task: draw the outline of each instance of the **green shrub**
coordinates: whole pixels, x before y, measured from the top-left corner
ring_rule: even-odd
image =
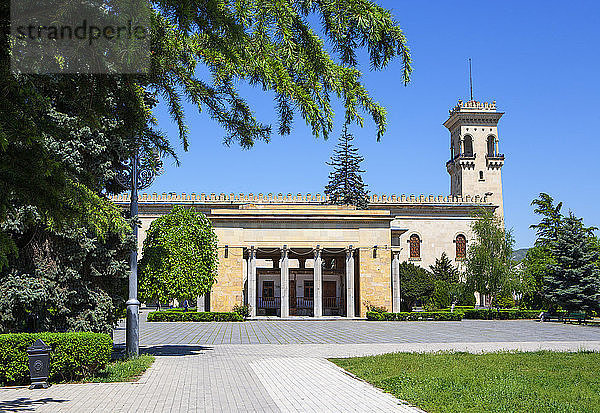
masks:
[[[148,322],[169,322],[192,321],[199,322],[222,321],[244,321],[244,318],[240,314],[233,312],[182,312],[160,311],[156,311],[148,313]]]
[[[30,379],[29,373],[28,356],[26,350],[31,345],[39,338],[52,348],[50,359],[50,382],[75,381],[92,375],[104,368],[110,360],[113,346],[113,342],[110,336],[106,334],[82,332],[75,332],[71,333],[30,333],[0,334],[0,385],[17,385],[28,384]]]
[[[533,319],[538,317],[541,311],[542,310],[532,310],[510,309],[491,309],[493,310],[485,309],[469,309],[463,311],[463,318],[466,319],[493,320],[504,320],[527,319]]]
[[[376,321],[460,321],[462,318],[462,312],[453,312],[455,313],[436,311],[438,312],[402,312],[398,313],[380,312],[375,312],[371,311],[366,313],[367,320]]]
[[[250,305],[248,304],[240,305],[236,304],[232,309],[233,312],[238,314],[244,318],[245,319],[249,317],[250,315]]]
[[[388,311],[386,307],[384,306],[377,306],[372,304],[368,301],[364,301],[364,305],[366,306],[367,312],[372,312],[383,313]]]
[[[496,306],[500,308],[509,309],[515,307],[515,300],[512,294],[512,292],[508,291],[504,291],[500,293],[500,294],[496,299]]]

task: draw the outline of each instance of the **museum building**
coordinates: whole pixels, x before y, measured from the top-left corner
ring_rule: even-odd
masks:
[[[139,214],[141,225],[138,248],[141,253],[146,230],[154,219],[169,212],[174,205],[190,206],[205,214],[211,221],[218,239],[218,276],[210,294],[198,299],[199,310],[230,311],[235,304],[249,303],[252,316],[275,316],[285,318],[299,316],[318,317],[337,316],[353,318],[365,316],[367,305],[383,306],[394,313],[400,310],[401,291],[400,262],[407,261],[428,269],[444,252],[460,266],[472,236],[470,228],[473,212],[478,208],[490,208],[503,218],[503,206],[501,172],[505,156],[500,154],[497,124],[504,113],[496,111],[496,104],[459,100],[444,123],[450,134],[450,160],[445,164],[450,177],[450,194],[446,196],[371,195],[368,209],[360,210],[353,207],[330,205],[321,194],[166,194],[142,194],[139,199]],[[123,206],[129,202],[129,194],[114,196],[112,201]]]

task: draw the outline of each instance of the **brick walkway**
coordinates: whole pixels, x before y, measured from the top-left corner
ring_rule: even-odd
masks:
[[[451,350],[478,352],[504,350],[600,350],[600,328],[573,326],[554,323],[542,324],[530,321],[465,321],[458,323],[411,322],[382,322],[342,321],[257,321],[242,323],[142,323],[142,347],[158,356],[152,368],[137,383],[78,384],[55,385],[47,390],[29,390],[25,388],[0,388],[0,411],[79,412],[308,412],[336,411],[345,412],[413,412],[417,410],[359,380],[354,379],[324,358],[356,356],[399,351],[428,351]],[[123,330],[117,330],[114,337],[117,344],[123,340]],[[242,344],[245,331],[248,335],[248,344]]]

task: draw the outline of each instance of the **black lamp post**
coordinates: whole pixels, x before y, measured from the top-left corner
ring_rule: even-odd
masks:
[[[131,189],[130,206],[130,214],[132,218],[137,218],[138,214],[138,190],[144,189],[150,186],[157,175],[161,173],[162,162],[160,160],[158,154],[148,155],[137,150],[133,157],[122,164],[122,168],[117,175],[117,182],[125,189]],[[138,226],[135,222],[133,225],[133,233],[135,240],[135,244],[130,256],[129,295],[126,304],[127,308],[126,319],[126,352],[128,356],[139,356],[139,309],[140,303],[137,298],[138,280],[137,265]]]

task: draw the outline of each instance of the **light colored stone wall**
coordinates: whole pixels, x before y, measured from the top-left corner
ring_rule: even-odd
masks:
[[[355,316],[366,317],[366,303],[373,305],[386,307],[390,312],[392,308],[391,285],[391,255],[389,250],[381,249],[377,250],[376,258],[373,258],[373,248],[359,248],[360,274],[360,287],[358,293],[360,297],[360,313]]]
[[[462,195],[483,195],[487,193],[492,193],[489,199],[493,204],[498,205],[496,213],[503,217],[502,187],[501,176],[501,169],[489,167],[486,159],[487,149],[487,138],[491,135],[498,139],[498,131],[497,127],[467,126],[460,126],[460,132],[462,136],[469,135],[473,136],[473,150],[476,155],[475,162],[475,167],[472,169],[463,169],[462,174]],[[480,179],[480,172],[483,172],[483,179]]]
[[[398,217],[392,223],[393,228],[409,229],[400,236],[400,262],[408,261],[427,269],[431,265],[435,264],[435,260],[441,256],[444,251],[456,266],[463,263],[456,261],[456,248],[455,239],[458,234],[464,234],[467,240],[467,249],[474,238],[470,227],[472,220],[469,218],[410,218]],[[412,234],[418,234],[421,240],[421,259],[412,262],[410,258],[409,239]]]
[[[228,247],[228,258],[225,258],[225,248],[220,244],[218,251],[218,269],[217,282],[214,284],[210,294],[211,306],[211,311],[230,311],[235,304],[242,304],[243,300],[243,271],[244,267],[243,260],[243,249],[238,247]]]

